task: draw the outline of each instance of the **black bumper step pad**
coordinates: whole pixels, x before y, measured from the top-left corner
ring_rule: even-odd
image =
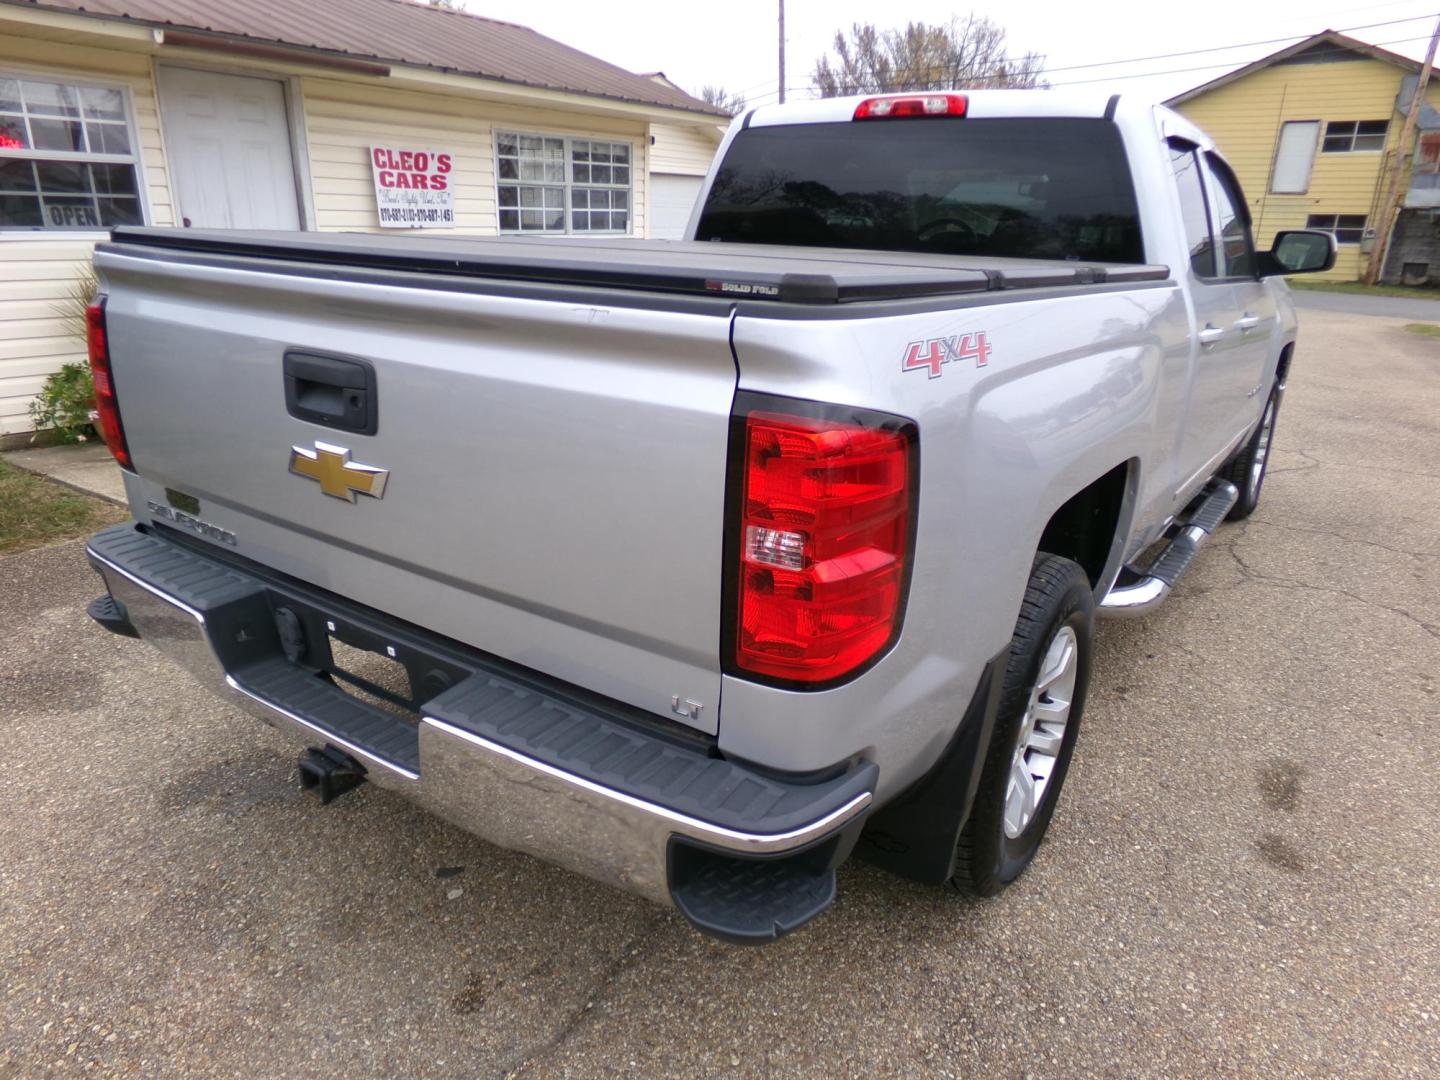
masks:
[[[418,725],[381,708],[352,696],[333,683],[304,669],[292,665],[283,656],[256,663],[232,674],[235,680],[249,692],[272,706],[287,711],[383,760],[419,774]]]
[[[811,921],[832,906],[837,891],[835,866],[849,849],[833,841],[799,855],[770,860],[744,859],[688,847],[672,840],[671,865],[672,898],[679,909],[694,925],[711,935],[735,944],[756,945],[776,940]]]
[[[419,754],[417,724],[351,695],[310,668],[293,665],[284,657],[266,583],[216,560],[129,524],[106,530],[91,539],[90,549],[131,576],[194,610],[204,618],[207,635],[227,673],[246,693],[315,727],[317,745],[330,737],[413,774],[418,772]]]
[[[129,524],[104,531],[90,541],[94,552],[201,614],[227,673],[252,695],[411,773],[419,773],[418,724],[354,696],[313,670],[285,659],[272,611],[277,605],[336,611],[350,625],[358,625],[415,652],[432,654],[450,668],[469,674],[420,707],[420,716],[430,716],[550,767],[701,822],[742,832],[769,835],[805,827],[875,788],[878,769],[870,761],[822,778],[773,776],[715,755],[712,741],[664,729],[667,721],[635,717],[637,711],[527,672],[453,642],[423,641],[413,630],[368,609],[359,615],[354,604],[308,588],[304,590],[229,566],[223,559]]]
[[[739,831],[777,833],[805,826],[875,787],[877,768],[868,762],[840,775],[813,783],[772,777],[688,745],[670,741],[580,705],[545,696],[517,682],[493,675],[477,674],[428,703],[424,713],[565,772],[699,820]]]

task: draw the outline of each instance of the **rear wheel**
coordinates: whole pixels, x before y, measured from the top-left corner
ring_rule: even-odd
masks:
[[[1219,475],[1235,485],[1239,491],[1239,497],[1227,516],[1228,520],[1236,521],[1248,518],[1257,507],[1267,468],[1281,396],[1281,388],[1277,385],[1268,399],[1265,410],[1257,427],[1235,456]]]
[[[1093,628],[1094,599],[1090,581],[1079,564],[1044,552],[1036,558],[1012,640],[988,756],[972,809],[958,842],[952,885],[976,895],[994,895],[1022,873],[1034,856],[1050,822],[1072,756],[1088,684]]]

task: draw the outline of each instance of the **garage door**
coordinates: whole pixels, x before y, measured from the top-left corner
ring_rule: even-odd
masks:
[[[679,239],[684,233],[693,207],[703,185],[703,178],[699,176],[667,174],[650,174],[650,237],[660,239]]]

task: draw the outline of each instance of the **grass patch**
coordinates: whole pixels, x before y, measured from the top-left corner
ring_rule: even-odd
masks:
[[[124,519],[127,515],[123,509],[107,501],[81,494],[54,482],[37,477],[0,460],[0,555],[10,554],[66,539],[77,538]]]
[[[1421,323],[1411,323],[1406,325],[1402,328],[1408,332],[1423,336],[1440,338],[1440,325]]]
[[[1440,289],[1429,287],[1420,287],[1397,285],[1385,285],[1367,286],[1358,281],[1318,281],[1306,278],[1293,277],[1286,279],[1293,290],[1343,293],[1356,295],[1400,297],[1410,299],[1440,301]]]

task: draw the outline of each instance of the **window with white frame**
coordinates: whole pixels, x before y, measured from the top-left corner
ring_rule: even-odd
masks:
[[[626,233],[630,230],[632,194],[632,147],[627,143],[595,139],[501,132],[496,134],[499,223],[501,232],[574,233]]]
[[[123,90],[31,77],[13,77],[0,73],[0,229],[90,230],[143,222],[136,138],[129,124]]]

